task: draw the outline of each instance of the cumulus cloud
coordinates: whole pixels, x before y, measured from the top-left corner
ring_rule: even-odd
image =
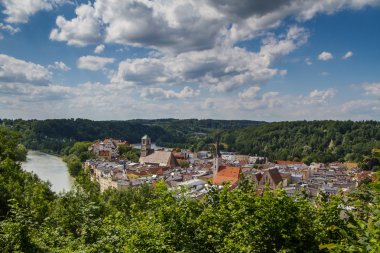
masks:
[[[17,27],[13,27],[12,25],[0,23],[0,30],[6,31],[13,35],[14,34],[20,31],[21,30]]]
[[[95,2],[94,6],[105,27],[105,41],[111,43],[116,43],[126,45],[152,48],[167,51],[178,52],[207,49],[211,48],[215,45],[218,35],[225,24],[219,13],[214,10],[203,1],[199,1],[195,2],[191,0],[177,1],[172,0],[164,1],[125,1],[101,0]]]
[[[90,56],[83,56],[78,59],[77,63],[77,67],[81,69],[91,70],[92,71],[96,71],[104,69],[107,64],[110,64],[114,62],[115,60],[116,59],[112,58],[93,56],[89,55]]]
[[[102,37],[106,43],[116,43],[131,46],[145,47],[173,53],[180,53],[188,51],[210,49],[225,43],[232,45],[237,41],[255,38],[267,29],[279,26],[285,17],[294,16],[301,21],[310,19],[319,13],[331,13],[344,9],[359,9],[369,5],[379,5],[378,1],[373,0],[353,1],[326,0],[316,1],[312,0],[298,1],[283,0],[253,1],[246,0],[238,1],[224,0],[220,1],[212,0],[205,0],[199,1],[187,0],[177,1],[173,0],[161,1],[131,0],[120,1],[110,0],[96,0],[93,5],[86,5],[89,9],[84,16],[82,11],[78,11],[83,5],[76,9],[77,16],[69,21],[60,16],[57,20],[58,29],[53,30],[51,38],[56,40],[65,41],[73,45],[79,44],[84,45],[96,43]],[[72,23],[81,27],[85,20],[92,24],[90,29],[94,37],[88,35],[86,29],[79,29],[74,33],[72,28],[63,27],[67,23]],[[98,34],[103,31],[102,36]]]
[[[103,44],[98,45],[95,49],[94,52],[94,53],[99,54],[103,52],[105,48],[105,45]]]
[[[353,52],[352,51],[348,51],[342,58],[343,59],[347,59],[352,57],[353,56]]]
[[[279,39],[271,36],[264,40],[260,52],[261,56],[265,57],[268,61],[272,61],[275,57],[276,58],[280,56],[286,55],[293,51],[298,47],[306,43],[308,38],[308,34],[306,30],[297,26],[293,26],[289,28],[287,33],[283,39]]]
[[[271,91],[272,92],[267,92],[263,94],[260,98],[258,98],[248,101],[242,101],[237,105],[239,105],[239,109],[253,110],[257,110],[270,109],[278,106],[282,104],[283,102],[281,98],[279,96],[279,92],[275,92]]]
[[[310,92],[309,95],[305,100],[306,105],[307,104],[310,104],[315,103],[324,104],[331,99],[335,97],[337,91],[335,89],[331,88],[323,90],[318,90],[316,89]]]
[[[357,99],[359,100],[355,100],[349,101],[347,102],[342,105],[342,112],[348,113],[351,115],[361,115],[363,120],[364,119],[373,118],[377,119],[378,117],[378,113],[380,113],[380,101],[378,100],[367,100]]]
[[[148,88],[144,88],[141,93],[141,97],[151,99],[170,99],[174,98],[181,99],[191,98],[199,95],[201,91],[197,90],[193,90],[191,87],[185,86],[181,91],[177,92],[173,90],[167,90],[160,88],[156,88],[152,87]]]
[[[318,59],[322,61],[328,61],[333,59],[333,55],[329,52],[324,51],[322,52],[318,55]]]
[[[43,10],[47,11],[51,10],[55,7],[63,4],[69,2],[68,0],[1,0],[0,2],[4,7],[3,13],[7,16],[5,20],[9,23],[27,23],[30,16],[31,16],[38,12]]]
[[[49,70],[50,69],[53,69],[62,71],[66,72],[70,70],[71,68],[66,65],[66,64],[61,61],[55,61],[54,64],[50,65],[48,65]]]
[[[371,83],[369,84],[363,84],[363,87],[367,95],[371,95],[380,97],[380,83]]]
[[[260,90],[260,87],[256,86],[251,86],[253,87],[250,87],[244,91],[240,93],[239,92],[239,97],[243,99],[247,99],[256,97],[256,96]]]
[[[38,64],[21,60],[4,54],[0,54],[0,82],[11,83],[30,83],[38,85],[46,85],[51,78],[51,74],[48,69]]]
[[[67,41],[67,45],[80,46],[85,46],[85,45],[99,42],[101,38],[100,29],[100,21],[96,18],[95,14],[95,10],[91,4],[92,3],[83,4],[76,8],[75,11],[77,17],[73,19],[68,21],[62,16],[58,16],[56,20],[56,24],[58,28],[53,29],[50,34],[50,39],[57,41]]]
[[[281,75],[285,74],[285,70],[280,70],[270,67],[278,57],[288,54],[307,41],[308,34],[304,29],[296,27],[291,27],[286,34],[284,34],[277,38],[272,35],[265,39],[259,52],[251,52],[241,48],[224,46],[202,51],[194,51],[186,52],[176,55],[165,55],[160,58],[146,58],[128,59],[120,63],[118,70],[112,79],[113,83],[127,83],[130,85],[179,84],[199,83],[203,87],[208,87],[211,91],[223,92],[230,91],[242,86],[266,81],[277,75]]]
[[[261,16],[284,7],[291,4],[291,0],[275,0],[259,1],[243,0],[239,1],[231,0],[208,0],[210,5],[229,16],[233,16],[237,18],[244,18],[249,17],[254,15]]]

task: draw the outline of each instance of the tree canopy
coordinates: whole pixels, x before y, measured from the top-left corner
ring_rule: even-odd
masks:
[[[289,197],[284,190],[272,191],[268,189],[260,195],[256,194],[255,187],[248,181],[242,181],[234,191],[230,191],[228,185],[221,189],[213,188],[200,199],[191,199],[169,190],[163,181],[157,182],[155,186],[143,185],[139,187],[122,190],[110,190],[100,193],[99,189],[82,170],[76,177],[77,187],[66,193],[56,194],[51,191],[49,185],[39,180],[36,175],[23,171],[14,156],[19,140],[17,133],[1,127],[0,132],[1,147],[0,152],[0,247],[2,252],[321,252],[380,252],[380,174],[376,173],[376,180],[363,183],[357,190],[348,195],[339,194],[334,196],[321,195],[312,201],[301,193]],[[16,137],[11,141],[8,136]],[[80,147],[79,143],[72,151]]]

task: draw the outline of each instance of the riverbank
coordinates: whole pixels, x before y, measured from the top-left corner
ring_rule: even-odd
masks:
[[[22,167],[25,171],[32,172],[38,175],[43,181],[50,181],[52,190],[57,193],[64,191],[68,191],[73,187],[74,178],[69,175],[68,169],[66,163],[59,156],[48,154],[40,151],[28,150],[26,161],[22,163]]]

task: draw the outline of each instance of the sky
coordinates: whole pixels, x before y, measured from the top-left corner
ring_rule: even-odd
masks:
[[[148,119],[157,118],[240,119],[274,121],[312,120],[328,119],[341,120],[380,120],[380,0],[126,0],[96,0],[92,1],[48,0],[0,0],[0,118],[46,119],[51,118],[83,118],[95,120],[123,120],[141,118]]]

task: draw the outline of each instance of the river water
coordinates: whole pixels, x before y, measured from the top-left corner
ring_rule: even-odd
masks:
[[[73,185],[74,179],[69,175],[68,170],[66,165],[61,158],[41,152],[37,151],[29,151],[27,155],[27,160],[22,163],[22,168],[26,171],[33,172],[39,176],[39,178],[45,181],[49,181],[52,185],[52,190],[57,193],[64,191],[69,191]]]

